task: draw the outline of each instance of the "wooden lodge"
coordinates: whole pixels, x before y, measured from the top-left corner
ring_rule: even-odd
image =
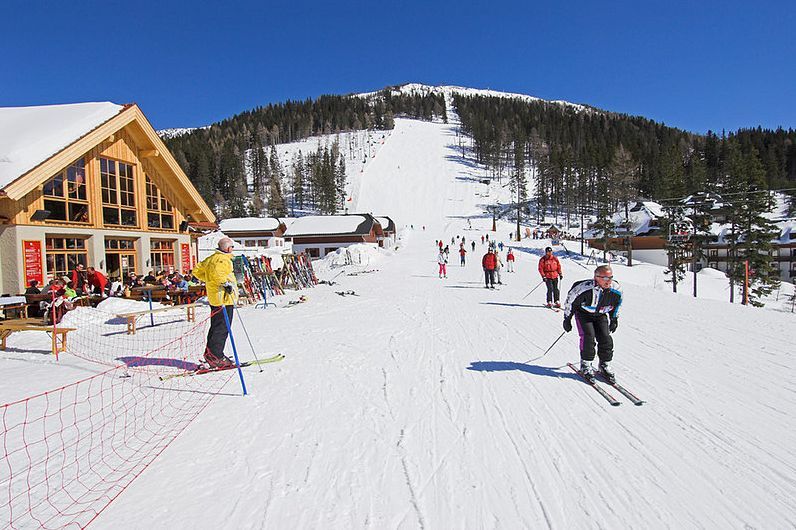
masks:
[[[105,102],[33,107],[0,108],[0,293],[21,292],[33,278],[44,284],[49,278],[66,275],[79,263],[97,268],[112,279],[152,270],[183,271],[193,268],[196,257],[187,228],[189,223],[209,223],[215,221],[214,215],[165,146],[137,105],[120,105]]]
[[[286,240],[292,241],[293,252],[305,252],[312,258],[319,258],[337,250],[358,243],[371,243],[377,246],[384,235],[382,225],[371,214],[346,214],[348,215],[309,216],[297,218],[288,228],[284,235]]]

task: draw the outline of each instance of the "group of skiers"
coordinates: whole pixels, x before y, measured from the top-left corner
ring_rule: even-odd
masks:
[[[594,381],[595,369],[592,364],[596,355],[599,360],[598,369],[604,378],[613,384],[615,375],[610,363],[613,358],[613,342],[612,335],[618,327],[618,311],[623,297],[617,282],[613,281],[613,273],[610,265],[603,265],[596,268],[592,279],[575,282],[569,290],[565,301],[563,327],[566,333],[573,329],[573,318],[580,337],[580,372],[589,381]],[[546,287],[546,306],[557,311],[561,308],[559,283],[563,278],[561,264],[551,247],[547,247],[538,264],[538,271]],[[481,236],[482,242],[488,242],[488,249],[482,260],[486,288],[495,289],[495,283],[502,285],[500,272],[504,264],[493,240],[489,242],[488,236]],[[447,278],[447,259],[449,250],[440,239],[438,261],[440,278]],[[510,248],[506,256],[507,272],[514,272],[515,256]],[[462,237],[459,250],[461,266],[465,265],[467,251]],[[475,251],[475,240],[470,247]]]

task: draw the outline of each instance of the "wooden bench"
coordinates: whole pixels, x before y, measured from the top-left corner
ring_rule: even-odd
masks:
[[[173,306],[156,308],[154,309],[114,315],[118,318],[121,318],[127,320],[127,334],[130,335],[135,334],[136,330],[136,322],[139,317],[156,313],[167,311],[172,311],[176,309],[186,309],[187,319],[188,322],[195,322],[195,309],[199,304],[194,303],[175,307]]]
[[[52,353],[57,356],[58,353],[66,350],[67,342],[67,334],[71,331],[75,331],[77,328],[55,327],[44,324],[41,319],[29,318],[0,322],[0,349],[6,350],[6,340],[12,333],[22,331],[43,331],[49,334],[52,339]],[[60,335],[60,344],[58,339]]]

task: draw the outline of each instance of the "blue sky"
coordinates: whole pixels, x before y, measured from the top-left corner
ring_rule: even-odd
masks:
[[[796,128],[796,9],[792,2],[681,1],[523,2],[437,2],[432,0],[396,2],[148,2],[48,2],[4,0],[0,18],[0,107],[103,100],[138,103],[156,128],[204,125],[269,102],[371,90],[405,82],[451,84],[524,93],[548,99],[562,99],[641,116],[696,132],[758,126]]]

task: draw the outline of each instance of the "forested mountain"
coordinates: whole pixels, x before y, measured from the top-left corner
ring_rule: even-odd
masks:
[[[248,215],[283,215],[286,209],[284,187],[291,185],[291,192],[298,197],[311,199],[311,206],[321,212],[334,213],[340,191],[345,185],[344,161],[331,149],[312,154],[299,166],[303,174],[296,176],[294,167],[289,179],[275,150],[268,148],[276,144],[292,142],[316,135],[367,129],[393,129],[395,115],[426,120],[447,119],[444,97],[436,94],[404,94],[386,89],[369,97],[356,96],[322,96],[315,100],[295,101],[273,104],[247,111],[218,123],[164,140],[176,159],[202,195],[221,217]],[[301,189],[292,188],[294,182],[300,182]],[[254,181],[251,187],[246,181]]]
[[[472,138],[473,155],[497,176],[512,175],[522,177],[516,169],[517,163],[532,165],[536,181],[536,200],[541,211],[552,208],[595,211],[599,202],[611,203],[614,208],[622,199],[642,196],[658,200],[681,197],[699,191],[726,191],[731,152],[738,151],[748,164],[754,160],[761,165],[762,175],[754,183],[760,190],[796,187],[796,131],[751,129],[719,136],[711,132],[704,136],[690,133],[639,117],[537,101],[523,101],[509,98],[454,95],[454,102],[464,133]]]

